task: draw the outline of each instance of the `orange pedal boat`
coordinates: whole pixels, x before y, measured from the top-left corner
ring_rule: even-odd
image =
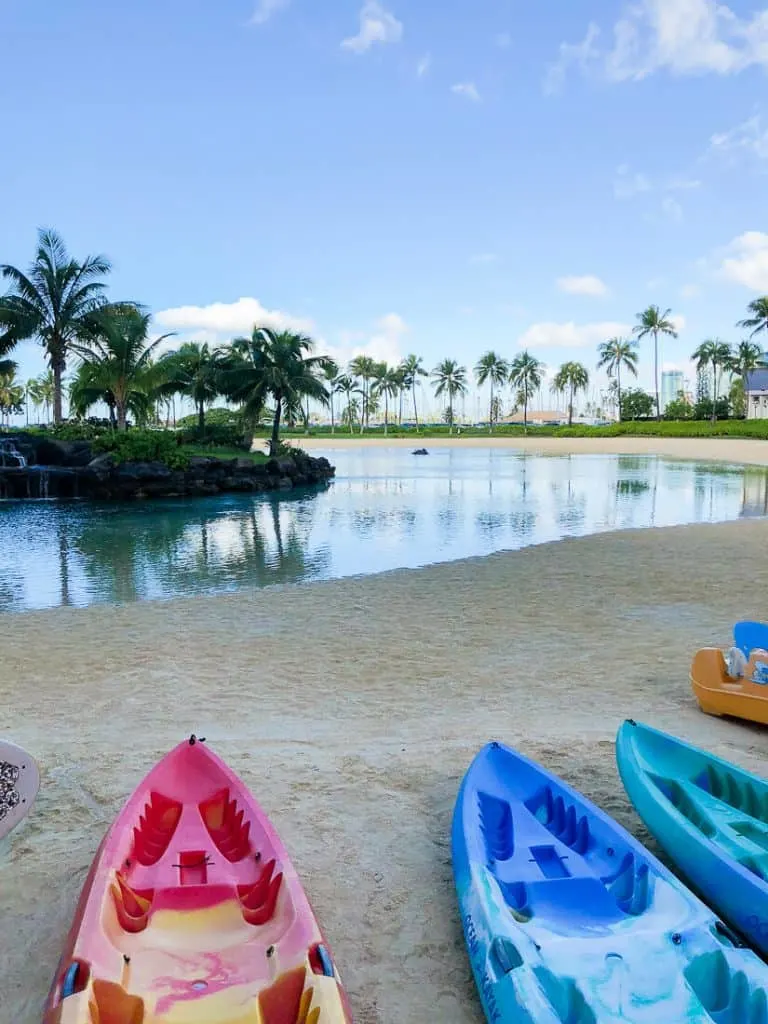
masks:
[[[168,754],[141,783],[102,842],[84,887],[73,925],[48,998],[42,1024],[351,1024],[351,1013],[331,954],[295,871],[271,824],[241,782],[215,754],[193,736]]]
[[[697,652],[691,665],[690,679],[693,691],[702,710],[709,714],[719,716],[730,716],[768,725],[768,652],[758,649],[751,652],[748,660],[736,647],[728,652],[728,658],[719,648],[706,648]]]

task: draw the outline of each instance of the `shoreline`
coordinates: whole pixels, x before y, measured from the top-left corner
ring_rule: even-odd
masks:
[[[647,721],[764,775],[766,732],[748,724],[710,718],[698,711],[687,679],[691,658],[697,647],[728,644],[733,622],[740,618],[768,619],[768,519],[732,523],[613,532],[415,569],[237,594],[22,613],[5,636],[0,692],[5,735],[34,753],[42,769],[41,793],[29,817],[0,846],[0,889],[6,894],[3,922],[13,941],[0,950],[0,985],[13,1024],[36,1024],[84,879],[98,844],[131,790],[160,757],[185,735],[202,733],[251,789],[281,835],[327,935],[359,1021],[443,1020],[458,1024],[482,1024],[463,939],[451,872],[450,823],[458,784],[476,751],[491,738],[508,742],[567,780],[657,851],[634,814],[618,779],[614,759],[614,732],[625,716]],[[55,894],[55,899],[30,901],[30,892]]]
[[[541,437],[502,437],[498,436],[478,437],[443,436],[431,437],[417,436],[413,438],[353,437],[336,434],[323,437],[291,437],[288,442],[306,450],[342,450],[350,448],[428,448],[499,448],[545,455],[601,454],[606,455],[644,455],[701,461],[719,461],[768,466],[768,441],[742,438],[674,438],[629,436],[610,438]]]

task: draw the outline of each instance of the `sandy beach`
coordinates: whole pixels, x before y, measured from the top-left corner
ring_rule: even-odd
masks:
[[[290,442],[307,450],[329,449],[353,446],[357,447],[440,448],[450,447],[497,448],[513,449],[540,454],[599,454],[656,455],[672,458],[731,462],[760,465],[768,465],[768,441],[732,438],[683,438],[625,437],[605,438],[477,436],[468,437],[454,436],[399,438],[371,438],[339,433],[322,437],[297,438]]]
[[[5,619],[0,680],[4,734],[37,753],[44,780],[33,814],[0,847],[3,934],[0,985],[3,1022],[36,1024],[87,869],[105,830],[140,777],[178,740],[195,730],[232,764],[261,801],[282,835],[334,948],[358,1024],[435,1021],[445,1024],[479,1024],[483,1019],[465,953],[452,883],[449,828],[458,781],[478,747],[493,737],[517,746],[566,778],[646,840],[617,777],[613,755],[614,730],[627,715],[670,730],[756,771],[765,772],[766,733],[752,726],[705,717],[697,710],[687,681],[691,655],[698,646],[728,643],[732,622],[741,617],[768,618],[768,521],[607,534],[412,571],[219,597],[22,614]]]

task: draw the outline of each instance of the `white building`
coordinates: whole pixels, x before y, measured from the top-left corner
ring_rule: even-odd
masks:
[[[746,383],[746,418],[751,419],[768,419],[768,368],[759,368],[747,374]]]

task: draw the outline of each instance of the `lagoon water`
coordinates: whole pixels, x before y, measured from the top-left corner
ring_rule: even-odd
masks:
[[[96,505],[79,502],[0,502],[0,612],[166,598],[332,578],[418,566],[608,530],[719,521],[768,514],[768,474],[763,469],[635,456],[540,456],[501,449],[443,448],[418,458],[405,449],[329,449],[323,452],[337,467],[337,478],[326,491],[274,496],[229,495],[207,498]]]

